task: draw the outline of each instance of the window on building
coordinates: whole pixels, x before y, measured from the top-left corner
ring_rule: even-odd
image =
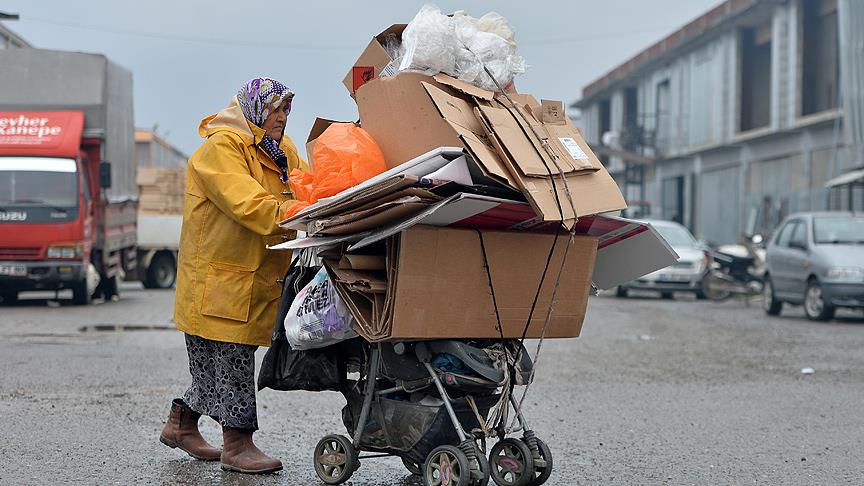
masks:
[[[608,98],[599,102],[599,134],[602,142],[602,138],[605,133],[611,130],[611,102]]]
[[[664,179],[662,183],[662,215],[664,219],[677,222],[683,225],[684,219],[684,176],[679,176]]]
[[[839,70],[838,47],[839,43],[838,34],[837,0],[802,0],[801,5],[802,48],[801,63],[801,115],[807,115],[836,108],[837,104]]]
[[[660,153],[663,153],[670,143],[671,116],[670,101],[670,81],[667,79],[660,82],[656,85],[655,108],[655,125],[656,129],[655,138],[655,146]]]
[[[770,122],[771,90],[771,23],[767,22],[756,27],[741,29],[739,35],[739,44],[740,48],[739,59],[740,65],[739,88],[740,93],[739,104],[740,121],[739,130],[743,132],[768,126]]]
[[[638,94],[638,86],[629,86],[624,91],[624,127],[627,128],[634,127],[639,125]]]
[[[639,110],[638,86],[631,86],[624,89],[624,109],[621,139],[622,148],[629,151],[638,152],[643,144],[642,127]]]

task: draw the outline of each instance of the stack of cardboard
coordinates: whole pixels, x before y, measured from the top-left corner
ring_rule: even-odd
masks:
[[[344,80],[358,106],[361,126],[378,142],[390,171],[307,208],[283,222],[282,226],[307,232],[307,237],[283,244],[277,248],[316,248],[341,295],[357,320],[357,331],[369,341],[454,338],[576,337],[580,332],[591,287],[607,288],[673,263],[678,257],[648,224],[602,215],[627,207],[618,187],[565,114],[561,103],[514,92],[494,93],[441,74],[396,73],[383,41],[388,34],[400,35],[405,25],[395,25],[375,37]],[[318,119],[307,142],[311,155],[316,137],[333,121]]]
[[[186,168],[150,168],[142,167],[138,169],[137,180],[139,191],[139,212],[147,214],[182,214],[185,189]]]

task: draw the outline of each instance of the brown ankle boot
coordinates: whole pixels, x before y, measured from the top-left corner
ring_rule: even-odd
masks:
[[[173,400],[168,419],[159,439],[162,443],[172,448],[178,448],[184,451],[196,459],[207,461],[220,460],[221,451],[207,443],[200,433],[198,427],[199,414],[188,408],[180,398]]]
[[[221,467],[225,470],[253,474],[260,474],[271,473],[282,470],[283,466],[280,460],[269,457],[257,448],[252,440],[253,430],[249,430],[223,427],[223,450],[221,456]]]

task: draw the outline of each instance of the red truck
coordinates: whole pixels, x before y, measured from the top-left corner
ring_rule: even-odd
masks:
[[[15,302],[20,291],[71,289],[74,304],[88,304],[93,297],[110,298],[118,294],[118,282],[124,274],[135,269],[137,196],[131,73],[101,55],[36,49],[0,50],[0,218],[0,295],[4,302]]]

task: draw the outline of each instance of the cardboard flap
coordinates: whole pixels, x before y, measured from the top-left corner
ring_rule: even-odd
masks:
[[[543,177],[548,177],[556,172],[554,165],[548,164],[542,155],[537,150],[534,143],[525,132],[518,122],[507,109],[484,106],[478,106],[479,110],[502,145],[510,155],[512,161],[524,175]]]
[[[540,121],[544,124],[553,124],[558,125],[565,124],[566,117],[564,110],[563,102],[559,101],[545,100],[541,100],[541,114]]]
[[[441,84],[449,86],[463,93],[483,100],[490,101],[494,98],[494,93],[464,81],[457,79],[445,74],[438,74],[432,77]]]
[[[463,99],[451,95],[439,88],[423,81],[422,84],[442,117],[452,125],[456,125],[464,128],[476,134],[483,133],[483,128],[474,113],[474,106]]]

